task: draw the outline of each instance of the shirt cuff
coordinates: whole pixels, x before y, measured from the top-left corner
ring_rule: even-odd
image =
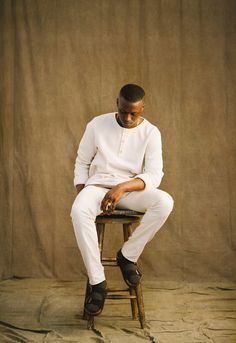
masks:
[[[75,177],[74,180],[74,185],[76,188],[76,185],[81,184],[85,184],[88,179],[88,177],[83,177],[79,176],[81,177]]]
[[[145,184],[145,189],[149,189],[153,188],[152,183],[150,179],[149,175],[143,173],[143,174],[136,175],[135,178],[139,178],[139,179],[143,180],[143,181]]]
[[[145,189],[149,189],[158,188],[161,182],[162,178],[164,174],[162,171],[160,174],[156,175],[151,175],[147,173],[139,174],[135,176],[135,178],[139,178],[143,180],[145,184]]]

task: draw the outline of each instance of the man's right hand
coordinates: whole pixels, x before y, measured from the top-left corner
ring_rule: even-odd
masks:
[[[81,190],[85,187],[85,184],[78,184],[77,186],[76,184],[77,194],[79,194]]]

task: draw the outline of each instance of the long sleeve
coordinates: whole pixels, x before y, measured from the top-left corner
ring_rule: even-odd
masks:
[[[153,188],[157,188],[160,184],[163,176],[164,175],[163,170],[162,148],[161,137],[160,131],[156,128],[155,128],[150,135],[148,143],[146,148],[144,160],[144,168],[143,173],[136,175],[135,178],[139,178],[143,180],[144,181],[146,186],[145,187],[149,189],[155,187]]]
[[[74,171],[74,187],[78,184],[85,184],[89,176],[89,169],[92,161],[96,153],[96,148],[93,128],[91,122],[87,124],[86,129],[81,140],[78,148]]]

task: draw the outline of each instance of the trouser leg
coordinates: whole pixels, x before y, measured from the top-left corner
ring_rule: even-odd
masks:
[[[104,268],[101,263],[100,257],[100,253],[98,244],[98,240],[95,222],[96,216],[101,213],[100,207],[102,199],[103,199],[107,191],[108,190],[100,187],[91,186],[87,186],[78,194],[72,206],[71,212],[71,216],[75,234],[77,243],[81,253],[88,275],[90,284],[94,285],[101,282],[105,280]]]
[[[122,253],[127,259],[136,263],[146,244],[152,239],[156,232],[160,229],[167,219],[173,208],[173,199],[168,193],[158,189],[153,189],[151,190],[147,190],[131,192],[124,195],[117,207],[120,208],[126,208],[137,211],[145,212],[140,224],[134,231],[127,241],[124,244],[122,248]]]

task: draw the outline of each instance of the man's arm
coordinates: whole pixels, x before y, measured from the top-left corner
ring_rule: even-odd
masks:
[[[151,189],[159,187],[163,176],[164,175],[163,170],[162,148],[161,135],[158,129],[156,127],[150,135],[148,143],[146,148],[144,160],[144,169],[142,173],[134,176],[143,180],[145,184],[145,189]]]
[[[90,121],[90,123],[88,123],[86,129],[80,142],[75,163],[74,174],[74,185],[77,189],[77,185],[85,184],[89,176],[89,169],[92,161],[96,153],[96,148],[94,136],[93,127],[93,126]]]
[[[119,201],[125,192],[129,192],[142,190],[146,187],[144,181],[138,178],[136,178],[132,179],[132,180],[121,183],[115,186],[109,191],[106,194],[102,201],[101,205],[101,209],[104,213],[108,213],[112,212],[115,208],[116,205]]]

